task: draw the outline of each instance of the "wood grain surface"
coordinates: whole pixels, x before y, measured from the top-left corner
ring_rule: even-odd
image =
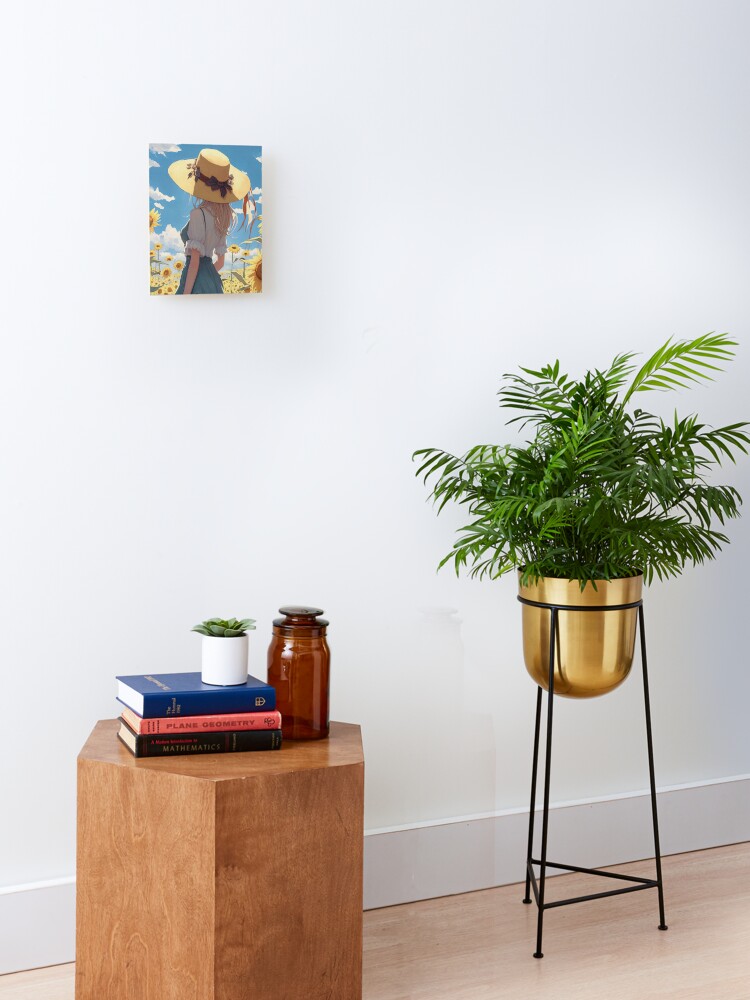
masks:
[[[116,736],[120,721],[112,719],[98,722],[79,755],[79,761],[95,761],[113,764],[126,769],[155,771],[201,778],[211,781],[218,781],[234,778],[348,765],[362,763],[363,758],[360,726],[332,721],[329,739],[306,742],[284,742],[281,750],[270,752],[229,753],[194,756],[188,755],[164,758],[135,758]]]
[[[363,899],[362,894],[363,842],[363,764],[267,777],[248,782],[224,784],[218,789],[216,868],[216,1000],[238,1000],[245,997],[282,997],[286,1000],[356,1000],[361,997]]]
[[[119,768],[102,761],[79,760],[77,862],[76,1000],[148,1000],[152,998],[204,1000],[213,996],[214,850],[214,786],[209,782],[143,769]]]
[[[531,956],[534,944],[534,911],[520,903],[524,888],[521,884],[368,912],[365,916],[364,1000],[641,1000],[750,1000],[750,843],[664,858],[669,931],[660,934],[655,928],[653,904],[647,892],[550,911],[545,938],[545,959],[536,962]],[[69,965],[0,977],[0,1000],[73,1000],[73,965]],[[580,875],[563,875],[548,884],[559,896],[576,894],[592,881]],[[637,874],[644,866],[634,864],[617,869]]]
[[[365,1000],[750,1000],[750,844],[663,858],[667,932],[659,932],[655,891],[640,892],[553,909],[545,914],[544,959],[534,960],[537,907],[522,905],[523,885],[516,885],[378,910],[365,914]],[[576,874],[550,878],[547,884],[549,900],[601,890],[601,878]],[[618,866],[617,871],[648,877],[654,860]]]
[[[362,924],[363,760],[359,727],[333,723],[329,740],[285,745],[282,751],[136,760],[116,738],[117,720],[99,722],[79,757],[76,1000],[244,1000],[268,993],[290,1000],[354,1000],[361,996]]]

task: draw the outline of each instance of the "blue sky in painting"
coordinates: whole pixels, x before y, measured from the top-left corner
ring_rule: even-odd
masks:
[[[207,142],[200,144],[154,143],[149,145],[149,208],[155,207],[160,214],[160,221],[155,233],[151,234],[150,243],[161,242],[165,252],[184,259],[184,249],[179,234],[195,204],[193,197],[177,186],[168,175],[168,166],[176,160],[195,159],[203,148],[217,148],[228,157],[233,166],[248,174],[252,183],[253,196],[256,200],[258,216],[263,214],[262,187],[262,148],[258,146],[241,146]],[[228,242],[240,243],[249,236],[247,231],[235,229]],[[240,214],[241,220],[242,202],[237,202],[232,205]],[[228,254],[225,267],[230,266],[231,258]],[[252,235],[257,235],[257,226],[252,229]],[[248,213],[253,209],[249,201]]]

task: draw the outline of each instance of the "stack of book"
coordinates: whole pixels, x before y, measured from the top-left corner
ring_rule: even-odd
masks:
[[[281,715],[275,710],[276,694],[273,687],[251,676],[245,684],[225,687],[202,684],[200,672],[118,676],[118,700],[122,706],[118,737],[136,757],[276,750],[281,748]]]

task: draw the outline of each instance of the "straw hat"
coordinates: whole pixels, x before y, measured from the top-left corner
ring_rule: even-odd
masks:
[[[229,203],[245,199],[251,189],[251,182],[248,175],[234,167],[223,153],[215,149],[206,148],[202,150],[195,160],[178,160],[169,165],[168,172],[173,181],[183,190],[199,199],[217,203]]]

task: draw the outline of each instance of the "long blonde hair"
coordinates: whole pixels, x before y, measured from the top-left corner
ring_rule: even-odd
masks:
[[[227,237],[234,227],[237,221],[237,217],[233,209],[230,204],[213,202],[204,200],[200,202],[199,208],[208,210],[212,215],[218,235],[223,238]]]

